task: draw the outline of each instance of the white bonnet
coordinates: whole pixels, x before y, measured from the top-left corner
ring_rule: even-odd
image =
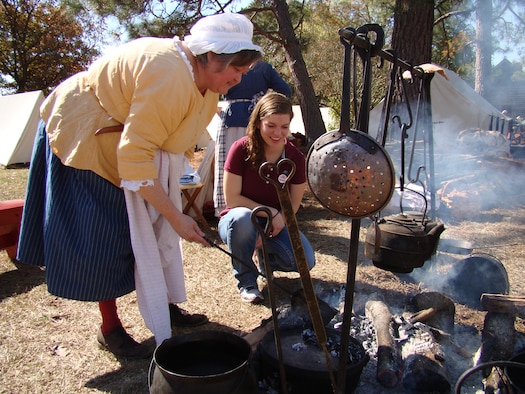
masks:
[[[184,36],[184,41],[195,56],[209,52],[213,52],[217,54],[225,53],[229,54],[236,53],[242,50],[254,50],[262,53],[261,47],[252,43],[253,31],[253,26],[250,20],[243,15],[234,13],[223,13],[205,17],[197,21],[194,26],[190,29],[190,35]]]

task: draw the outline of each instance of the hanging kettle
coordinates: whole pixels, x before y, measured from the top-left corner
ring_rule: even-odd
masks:
[[[413,211],[396,214],[377,219],[368,227],[365,242],[364,253],[366,257],[371,259],[376,267],[399,273],[409,273],[415,268],[420,267],[435,253],[441,233],[445,230],[444,223],[432,220],[426,216],[426,198],[424,212]]]

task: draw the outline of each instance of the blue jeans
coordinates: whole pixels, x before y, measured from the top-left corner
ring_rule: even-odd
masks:
[[[232,258],[232,263],[234,275],[238,282],[238,288],[257,287],[257,281],[258,271],[252,259],[255,248],[256,241],[259,234],[251,220],[251,210],[244,207],[232,208],[225,216],[220,219],[218,226],[219,234],[223,242],[227,244],[230,251],[236,258]],[[267,251],[272,271],[281,271],[288,272],[297,271],[297,267],[294,256],[293,249],[287,229],[285,227],[278,235],[271,238],[266,238]],[[315,265],[315,257],[313,249],[311,245],[303,233],[300,233],[301,240],[309,268],[312,269]],[[263,218],[258,218],[263,229],[267,219]]]

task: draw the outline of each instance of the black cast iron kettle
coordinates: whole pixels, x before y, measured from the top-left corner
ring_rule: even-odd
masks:
[[[380,268],[394,272],[403,273],[409,273],[415,268],[420,267],[435,253],[441,233],[445,230],[444,224],[433,220],[426,216],[426,208],[424,212],[403,212],[378,219],[368,227],[366,237],[364,251],[365,256],[371,259],[374,265]]]

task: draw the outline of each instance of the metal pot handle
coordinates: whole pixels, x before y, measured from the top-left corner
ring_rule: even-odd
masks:
[[[461,394],[461,388],[466,379],[471,375],[476,372],[480,370],[488,368],[501,367],[515,367],[521,369],[525,369],[525,364],[517,362],[511,361],[493,361],[491,362],[481,363],[465,371],[458,379],[455,386],[454,390],[455,394]]]
[[[400,211],[403,215],[404,212],[403,207],[403,196],[405,191],[409,191],[418,195],[422,197],[424,202],[424,208],[422,218],[422,225],[426,224],[427,215],[426,215],[428,208],[428,202],[426,197],[424,194],[414,190],[410,189],[404,188],[401,193],[400,200]],[[395,187],[398,188],[400,187]]]
[[[283,189],[287,186],[288,182],[293,176],[296,170],[296,166],[294,162],[289,159],[285,158],[280,160],[277,164],[266,162],[261,165],[259,169],[259,174],[261,178],[275,186],[279,195],[279,189]]]

